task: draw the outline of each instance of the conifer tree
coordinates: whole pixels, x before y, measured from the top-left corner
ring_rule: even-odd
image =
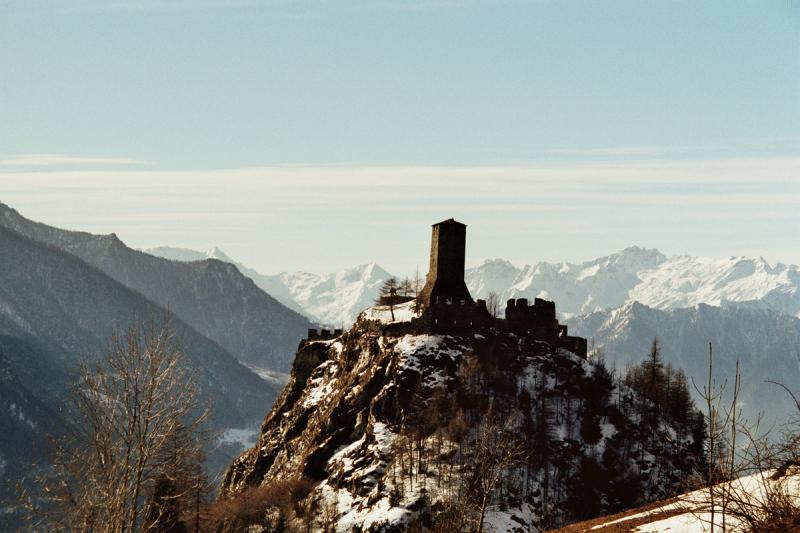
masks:
[[[379,296],[376,303],[380,305],[388,305],[390,312],[392,321],[395,321],[394,310],[395,302],[400,284],[396,277],[392,276],[384,281],[379,291]]]

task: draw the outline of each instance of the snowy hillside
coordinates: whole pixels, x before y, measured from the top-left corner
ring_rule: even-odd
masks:
[[[657,309],[668,309],[690,307],[702,303],[719,306],[729,302],[748,302],[755,306],[774,310],[800,317],[800,270],[796,265],[788,266],[781,263],[771,266],[762,258],[731,257],[722,259],[684,256],[668,258],[656,250],[631,247],[615,254],[578,264],[541,262],[519,268],[504,260],[490,260],[466,271],[466,281],[474,298],[485,298],[491,290],[499,294],[502,303],[508,298],[541,297],[557,301],[561,312],[567,316],[618,307],[628,302],[636,301]]]

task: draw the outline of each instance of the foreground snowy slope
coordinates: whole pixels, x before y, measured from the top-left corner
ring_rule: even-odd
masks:
[[[225,350],[244,363],[258,367],[281,371],[288,370],[291,364],[291,356],[299,340],[307,330],[309,323],[306,318],[287,308],[261,289],[233,265],[216,259],[210,259],[190,263],[166,260],[130,248],[114,234],[100,235],[61,229],[27,219],[15,210],[0,202],[0,225],[40,243],[60,249],[76,257],[164,308],[168,309],[200,333],[221,345]]]
[[[729,483],[723,483],[715,486],[715,503],[712,508],[709,489],[696,490],[667,501],[611,516],[571,525],[558,531],[558,533],[575,533],[582,532],[615,533],[627,532],[636,533],[706,533],[712,531],[712,521],[714,531],[742,532],[751,531],[753,527],[742,517],[751,515],[761,519],[766,518],[760,510],[761,506],[768,506],[770,501],[777,501],[786,497],[796,505],[800,502],[800,474],[794,469],[788,475],[778,475],[774,469],[739,478]],[[795,531],[798,524],[785,523],[777,524],[769,531]],[[720,495],[731,492],[733,502],[724,507],[719,503]]]

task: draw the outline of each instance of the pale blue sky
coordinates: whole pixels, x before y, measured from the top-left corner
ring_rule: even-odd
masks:
[[[524,263],[538,259],[583,259],[636,243],[674,253],[763,255],[771,260],[800,262],[800,8],[798,0],[718,1],[437,1],[201,1],[0,0],[0,198],[35,219],[97,232],[116,232],[131,245],[217,246],[265,271],[301,268],[318,271],[373,260],[401,272],[423,261],[429,223],[455,215],[471,225],[470,261],[502,255]]]

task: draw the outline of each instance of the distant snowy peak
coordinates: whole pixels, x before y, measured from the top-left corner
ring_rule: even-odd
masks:
[[[487,260],[478,267],[467,269],[465,273],[465,280],[473,295],[478,294],[484,297],[493,292],[499,294],[503,294],[510,286],[514,285],[521,271],[507,260],[499,259]]]
[[[215,259],[226,262],[231,263],[235,263],[231,258],[220,249],[215,246],[206,252],[206,258]]]
[[[611,267],[629,271],[640,271],[645,269],[654,268],[666,262],[669,259],[657,249],[649,249],[636,246],[631,246],[617,253],[591,261],[592,264],[601,265],[607,268]]]
[[[235,262],[221,250],[215,247],[205,252],[190,249],[175,247],[161,246],[159,247],[147,248],[139,250],[145,253],[170,260],[186,262],[197,261],[208,259],[215,259],[226,262],[233,263]]]

